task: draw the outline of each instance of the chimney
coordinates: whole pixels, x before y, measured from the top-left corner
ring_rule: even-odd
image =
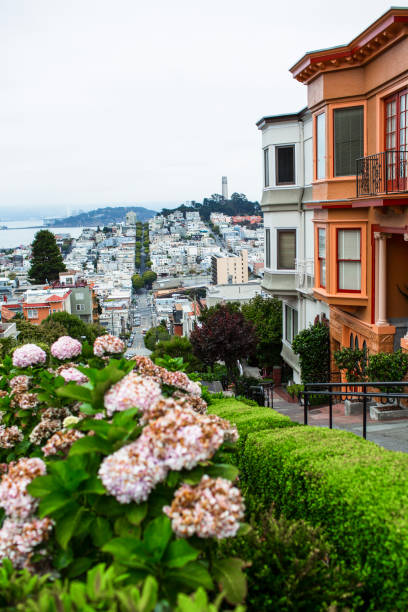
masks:
[[[222,196],[224,200],[227,200],[228,198],[228,187],[227,178],[228,177],[224,176],[222,178]]]

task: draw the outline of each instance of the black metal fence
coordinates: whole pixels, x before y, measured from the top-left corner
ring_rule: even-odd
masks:
[[[304,424],[308,425],[308,414],[310,406],[310,400],[311,396],[319,396],[323,399],[327,398],[329,409],[329,428],[333,429],[333,405],[348,399],[363,403],[362,415],[363,436],[365,440],[367,436],[367,416],[368,402],[371,400],[380,400],[381,403],[388,402],[395,405],[396,409],[400,408],[401,399],[408,400],[408,392],[403,392],[403,390],[408,390],[408,382],[399,381],[397,382],[375,382],[343,383],[339,382],[319,383],[308,383],[304,385],[304,390],[301,394],[304,406]]]
[[[268,407],[273,408],[273,390],[274,384],[270,382],[266,383],[261,383],[258,385],[251,386],[249,392],[250,398],[256,401],[259,405]]]
[[[360,158],[356,160],[356,187],[357,197],[382,194],[404,192],[408,191],[408,150],[390,150]]]

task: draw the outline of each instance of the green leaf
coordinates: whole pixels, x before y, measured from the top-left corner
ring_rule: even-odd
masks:
[[[110,428],[113,426],[107,421],[87,418],[77,423],[76,428],[82,431],[94,431],[98,435],[104,438],[106,438]]]
[[[56,490],[61,490],[57,480],[53,476],[49,475],[41,476],[36,478],[30,483],[26,487],[28,492],[34,497],[43,497]]]
[[[152,612],[155,608],[157,602],[158,590],[158,583],[152,576],[148,576],[145,581],[142,592],[138,607],[139,612]]]
[[[134,407],[127,410],[120,412],[115,412],[113,419],[113,425],[121,427],[125,427],[134,422],[137,415],[141,412],[139,408]]]
[[[87,460],[80,456],[69,458],[64,461],[53,462],[49,467],[50,472],[57,477],[61,485],[68,491],[74,491],[82,481],[87,479],[89,476],[87,472],[84,468],[84,462]]]
[[[238,477],[239,472],[238,468],[230,464],[215,464],[207,467],[205,471],[210,477],[215,478],[219,477],[227,479],[233,481]]]
[[[91,390],[83,385],[77,385],[76,383],[70,382],[66,386],[58,388],[56,392],[58,396],[81,401],[83,402],[90,403],[92,399],[92,395]]]
[[[73,560],[73,552],[72,550],[68,548],[67,550],[60,550],[54,558],[53,562],[53,566],[57,569],[63,569],[67,567]]]
[[[123,514],[124,509],[124,505],[119,503],[114,497],[110,496],[101,496],[95,504],[95,509],[97,513],[109,517],[119,516]]]
[[[96,517],[92,523],[90,528],[90,532],[94,546],[101,547],[112,538],[112,530],[109,522],[106,518],[100,517]]]
[[[201,479],[205,472],[205,469],[201,466],[197,466],[197,467],[190,471],[183,471],[181,474],[183,484],[184,483],[192,485],[197,484],[201,481]]]
[[[82,574],[86,572],[93,563],[95,561],[91,558],[85,557],[80,557],[75,559],[75,560],[70,567],[67,574],[68,578],[73,578]]]
[[[171,542],[167,548],[162,561],[170,568],[180,568],[187,564],[188,562],[196,560],[200,552],[194,548],[184,539],[180,539]]]
[[[134,525],[139,525],[143,521],[146,516],[148,507],[146,503],[142,503],[137,505],[133,503],[126,511],[126,517],[129,522]]]
[[[225,593],[226,599],[232,604],[238,604],[243,602],[246,596],[247,590],[247,583],[245,574],[242,570],[244,563],[241,559],[235,558],[227,558],[229,559],[215,560],[213,563],[213,572],[216,579],[220,584],[222,589]]]
[[[72,446],[69,453],[70,457],[77,455],[89,453],[101,453],[108,456],[112,451],[112,445],[98,436],[87,436],[76,441]]]
[[[72,512],[62,518],[63,519],[58,520],[55,528],[55,532],[56,540],[64,550],[66,550],[69,542],[74,534],[74,533],[84,511],[85,510],[78,505],[76,505],[76,509]]]
[[[152,555],[155,560],[160,560],[173,534],[170,520],[167,516],[162,515],[148,523],[144,532],[143,540],[147,549]]]
[[[79,492],[85,494],[89,494],[106,495],[107,492],[98,476],[94,476],[82,483],[79,489]]]
[[[194,589],[201,587],[211,591],[214,587],[211,577],[207,570],[202,563],[197,561],[195,562],[190,562],[181,568],[172,570],[166,574],[166,579],[170,582],[172,578],[179,583]]]
[[[65,492],[54,492],[42,498],[39,505],[39,511],[38,511],[40,518],[44,517],[51,514],[57,510],[64,507],[71,501],[71,497],[69,493]]]

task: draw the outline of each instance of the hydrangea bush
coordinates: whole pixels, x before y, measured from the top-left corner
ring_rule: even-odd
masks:
[[[182,372],[169,371],[145,357],[123,358],[124,345],[120,339],[107,335],[95,339],[92,356],[85,357],[80,342],[65,335],[52,345],[50,355],[34,344],[20,347],[0,365],[0,471],[0,506],[5,512],[0,534],[0,561],[8,557],[16,569],[24,568],[37,573],[47,571],[60,578],[80,578],[102,562],[126,578],[129,584],[139,584],[151,575],[157,580],[161,597],[173,603],[178,592],[191,592],[201,587],[209,591],[221,589],[231,605],[241,603],[245,596],[245,580],[240,559],[222,559],[210,540],[233,537],[243,531],[244,503],[236,485],[237,469],[217,462],[217,456],[234,445],[238,437],[236,429],[223,419],[209,414],[199,385]]]

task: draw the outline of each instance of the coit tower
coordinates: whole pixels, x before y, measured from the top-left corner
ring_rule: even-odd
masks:
[[[227,200],[228,198],[228,187],[227,178],[228,177],[224,176],[222,178],[222,195],[223,199]]]

